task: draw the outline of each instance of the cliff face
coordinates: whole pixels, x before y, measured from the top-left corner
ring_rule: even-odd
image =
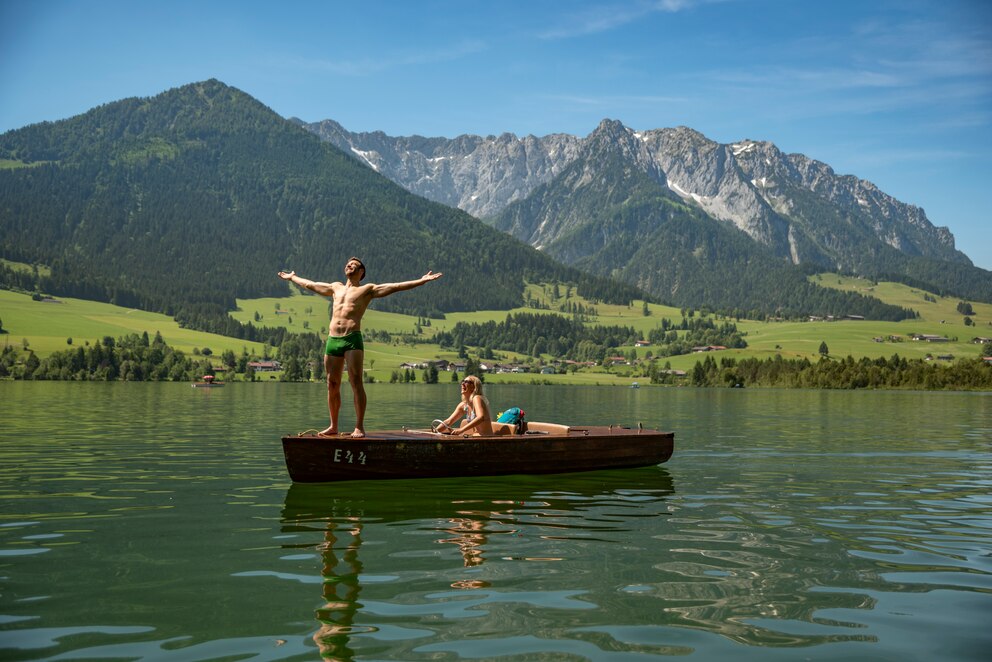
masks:
[[[956,249],[949,229],[932,225],[921,208],[897,201],[870,182],[848,175],[838,176],[828,165],[801,154],[784,154],[771,143],[748,140],[721,145],[688,127],[635,131],[615,121],[605,120],[585,139],[563,134],[519,137],[506,133],[499,136],[460,136],[456,138],[390,137],[381,132],[352,133],[330,120],[303,126],[414,193],[463,210],[483,219],[496,219],[510,206],[537,194],[541,199],[528,204],[531,214],[513,213],[514,219],[493,222],[539,248],[549,246],[593,216],[588,200],[578,212],[563,201],[548,198],[554,195],[571,195],[590,183],[607,167],[636,171],[670,191],[683,202],[744,233],[750,239],[793,264],[816,263],[826,267],[859,270],[887,247],[907,256],[918,256],[970,265],[970,260]],[[865,242],[880,245],[866,252]]]
[[[350,133],[331,119],[305,127],[414,193],[461,209],[479,218],[493,217],[510,203],[523,199],[536,187],[553,179],[578,153],[582,140],[571,135],[557,134],[538,138],[530,135],[522,138],[506,133],[499,136],[461,136],[454,139],[411,137],[389,137],[380,132],[366,133]]]

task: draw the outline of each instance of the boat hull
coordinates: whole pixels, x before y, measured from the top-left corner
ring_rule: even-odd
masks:
[[[351,480],[563,473],[655,465],[666,461],[673,455],[674,433],[603,426],[572,428],[565,434],[535,434],[483,437],[454,437],[419,431],[387,431],[370,433],[363,439],[353,439],[347,436],[327,437],[308,435],[282,437],[282,444],[287,467],[293,482],[323,482]]]

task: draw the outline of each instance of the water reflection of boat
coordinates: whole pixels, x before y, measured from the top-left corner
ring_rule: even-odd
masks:
[[[450,587],[469,590],[490,587],[490,582],[480,572],[492,550],[513,547],[528,548],[527,536],[543,526],[565,530],[562,520],[588,508],[608,507],[613,517],[617,517],[617,506],[630,504],[632,518],[668,516],[666,501],[675,492],[671,475],[660,466],[557,476],[551,484],[545,476],[524,476],[463,479],[444,478],[429,482],[404,480],[370,483],[351,483],[345,488],[338,484],[290,484],[281,514],[282,533],[290,535],[283,544],[288,549],[316,548],[319,552],[323,605],[314,612],[318,626],[312,637],[324,659],[354,659],[354,636],[377,632],[375,621],[362,619],[360,598],[363,572],[376,576],[375,561],[383,562],[381,545],[372,545],[372,567],[367,569],[359,554],[364,537],[379,538],[384,532],[379,526],[433,530],[436,544],[454,546],[459,551],[461,572],[451,567],[451,561],[439,556],[432,577],[450,573]],[[625,530],[630,522],[618,516],[615,526]],[[602,516],[596,517],[597,527],[604,527]]]
[[[390,523],[416,519],[445,519],[459,516],[468,504],[495,504],[499,507],[492,510],[505,510],[507,505],[519,505],[533,502],[535,498],[546,504],[552,502],[562,510],[572,510],[578,505],[600,496],[609,497],[629,493],[642,493],[662,498],[674,494],[674,488],[671,474],[663,467],[645,467],[633,469],[597,471],[556,476],[552,482],[545,476],[527,476],[475,478],[468,480],[457,478],[443,478],[428,482],[407,480],[349,484],[346,489],[334,483],[324,484],[292,483],[287,491],[281,516],[284,525],[305,522],[322,522],[335,519],[358,518],[374,522]]]
[[[667,461],[674,450],[674,433],[614,426],[573,427],[544,423],[528,423],[528,434],[506,436],[474,437],[453,437],[422,430],[406,430],[371,432],[365,438],[323,437],[313,434],[283,437],[282,443],[288,472],[294,482],[327,482],[344,480],[564,473],[654,465]]]

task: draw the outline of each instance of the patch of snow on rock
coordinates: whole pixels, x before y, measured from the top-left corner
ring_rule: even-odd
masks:
[[[709,199],[705,196],[701,196],[695,193],[688,192],[670,179],[668,179],[668,184],[669,188],[678,194],[683,197],[690,197],[698,203],[702,203]]]
[[[733,151],[733,155],[736,157],[746,153],[755,150],[756,144],[752,142],[747,142],[745,143],[740,143],[732,144],[731,147]]]
[[[351,149],[355,154],[359,156],[373,169],[378,172],[379,170],[378,166],[371,160],[370,156],[371,152],[363,151],[356,148],[352,146]]]

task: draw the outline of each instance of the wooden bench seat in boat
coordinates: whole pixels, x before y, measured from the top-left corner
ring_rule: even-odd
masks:
[[[540,422],[527,422],[527,432],[542,433],[553,435],[567,435],[571,430],[570,426],[561,424]]]
[[[571,429],[570,426],[555,423],[533,422],[527,422],[526,430],[528,434],[561,435],[567,435]],[[514,424],[510,424],[494,422],[492,425],[495,435],[499,436],[516,435],[518,426]]]

